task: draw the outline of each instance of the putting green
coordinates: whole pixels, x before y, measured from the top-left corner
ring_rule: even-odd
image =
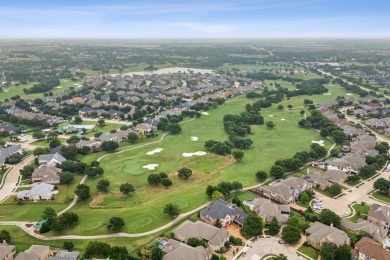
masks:
[[[128,158],[130,159],[126,159],[119,162],[119,168],[122,172],[137,176],[137,175],[141,175],[147,172],[148,171],[141,167],[143,166],[135,160]]]

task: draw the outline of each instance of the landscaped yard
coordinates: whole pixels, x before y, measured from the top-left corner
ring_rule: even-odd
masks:
[[[336,197],[328,191],[322,190],[318,188],[314,188],[315,192],[321,193],[322,194],[331,198]]]
[[[314,259],[318,259],[319,255],[319,254],[318,250],[317,250],[312,247],[303,245],[297,250],[300,252]]]
[[[353,217],[347,219],[353,222],[357,222],[358,219],[365,219],[370,209],[370,206],[366,204],[356,204],[352,206],[355,209],[356,213]]]
[[[32,145],[40,147],[49,147],[50,140],[44,139],[43,140],[39,140],[32,143]],[[66,144],[66,139],[62,138],[58,138],[58,140],[60,140],[62,144]]]
[[[209,200],[204,192],[208,184],[215,185],[222,181],[240,181],[245,187],[257,184],[254,172],[261,170],[268,172],[275,160],[288,158],[292,156],[298,151],[308,150],[312,140],[319,140],[323,139],[317,131],[299,128],[297,122],[304,117],[299,113],[303,106],[303,99],[308,98],[312,99],[315,103],[330,100],[329,96],[319,95],[294,97],[281,103],[286,108],[280,111],[274,106],[261,110],[266,122],[272,120],[276,125],[274,129],[268,129],[265,125],[252,127],[253,135],[248,136],[255,142],[250,150],[244,151],[245,155],[242,161],[237,163],[229,156],[220,156],[212,154],[196,157],[183,157],[181,153],[188,152],[205,151],[204,142],[210,139],[221,140],[227,140],[229,136],[224,132],[222,119],[225,114],[232,113],[237,114],[244,111],[246,103],[255,102],[242,96],[231,99],[225,104],[216,109],[209,110],[209,115],[182,124],[183,130],[181,134],[174,136],[168,134],[162,142],[106,157],[100,162],[105,171],[102,177],[88,178],[86,184],[90,186],[93,195],[97,194],[96,185],[101,178],[107,179],[111,182],[110,193],[96,196],[91,200],[77,203],[72,210],[80,215],[80,222],[74,229],[64,231],[63,234],[78,234],[87,235],[108,233],[105,224],[111,216],[119,216],[125,219],[126,225],[123,232],[134,233],[147,231],[163,225],[171,220],[163,211],[165,204],[170,203],[177,204],[183,213],[200,206]],[[35,220],[41,215],[44,208],[36,203],[29,213],[30,205],[23,205],[24,210],[20,212],[20,206],[10,205],[0,205],[0,220]],[[157,173],[161,171],[167,172],[173,181],[173,186],[169,189],[148,186],[146,179],[149,173]],[[184,181],[177,178],[176,171],[183,166],[189,167],[195,171],[189,180]],[[119,194],[119,184],[128,182],[134,185],[136,192],[127,197]],[[156,170],[152,171],[142,168],[142,166],[155,163],[159,165]],[[334,86],[334,97],[345,94],[341,88]],[[161,147],[165,150],[153,155],[146,155],[147,152]],[[97,158],[96,154],[84,156],[83,161],[88,162]],[[329,149],[331,142],[325,138],[325,147]],[[199,141],[195,142],[189,139],[193,136],[199,137]],[[53,205],[57,211],[66,205]],[[121,148],[120,150],[138,146],[137,144]],[[289,104],[294,105],[292,110],[286,109]],[[107,154],[103,152],[98,155]]]
[[[375,192],[371,194],[374,198],[375,198],[384,202],[390,204],[390,197],[383,194],[378,191]]]

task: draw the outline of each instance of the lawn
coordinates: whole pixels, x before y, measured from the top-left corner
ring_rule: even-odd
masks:
[[[370,209],[370,206],[366,204],[356,204],[352,206],[355,209],[356,213],[353,217],[347,219],[353,222],[357,222],[358,219],[365,219]]]
[[[50,140],[44,139],[43,140],[39,140],[32,143],[32,145],[40,147],[49,147]],[[66,144],[66,139],[64,138],[56,138],[61,141],[62,144]]]
[[[43,241],[30,236],[18,227],[14,226],[1,226],[0,229],[9,231],[11,235],[12,239],[12,243],[16,246],[17,253],[21,252],[27,249],[32,245],[48,245],[52,247],[62,248],[64,241],[69,241],[73,242],[74,246],[74,250],[79,251],[83,253],[88,243],[93,241],[104,242],[111,244],[113,246],[123,246],[127,248],[131,252],[135,249],[147,243],[152,240],[155,236],[146,236],[138,238],[111,238],[88,240],[65,240],[47,241]],[[134,251],[133,254],[137,254]]]
[[[378,191],[375,192],[371,194],[374,198],[375,198],[384,202],[388,204],[390,204],[390,197],[383,194]]]
[[[298,251],[314,259],[318,259],[319,255],[319,254],[318,250],[314,249],[313,247],[302,245],[299,249],[298,247]]]
[[[325,191],[318,188],[314,188],[315,192],[321,193],[322,194],[331,198],[332,198],[336,197],[328,191]]]
[[[312,140],[318,140],[322,139],[317,131],[299,128],[297,122],[304,117],[299,113],[303,106],[303,99],[310,98],[316,103],[331,99],[329,96],[319,95],[294,97],[280,102],[285,108],[290,104],[294,106],[292,110],[277,110],[275,105],[261,111],[266,121],[272,120],[276,125],[274,129],[267,129],[265,125],[252,127],[253,134],[249,137],[255,142],[249,150],[244,151],[245,156],[241,162],[237,163],[229,156],[220,156],[212,154],[208,154],[202,157],[182,157],[182,153],[187,152],[204,151],[204,142],[210,139],[221,140],[227,140],[229,136],[224,132],[222,119],[225,114],[230,113],[238,114],[244,110],[246,104],[256,101],[247,99],[242,95],[230,100],[218,108],[210,110],[208,115],[182,124],[183,130],[179,135],[167,135],[162,142],[106,157],[100,162],[106,173],[101,177],[87,179],[86,184],[90,186],[92,195],[97,195],[96,184],[102,177],[111,181],[110,194],[94,196],[93,200],[79,202],[72,210],[80,215],[80,222],[74,229],[65,231],[64,234],[77,234],[88,235],[109,233],[104,226],[111,216],[121,216],[127,222],[123,232],[136,233],[151,230],[167,223],[171,220],[163,211],[165,204],[170,203],[177,204],[182,212],[186,212],[206,203],[208,199],[204,191],[208,184],[215,185],[222,181],[239,181],[245,186],[256,185],[255,171],[262,170],[267,172],[276,160],[288,158],[292,156],[298,151],[308,150]],[[17,211],[21,206],[27,209],[30,205],[17,206],[13,205],[0,205],[0,220],[36,220],[42,213],[43,207],[38,204],[29,213]],[[173,187],[167,189],[160,187],[150,187],[146,180],[149,173],[157,173],[161,171],[168,173],[173,182]],[[135,193],[125,197],[118,193],[120,183],[131,182],[136,189]],[[176,171],[183,166],[191,168],[194,172],[190,179],[185,181],[179,180],[176,175]],[[153,172],[141,167],[152,163],[160,164]],[[334,86],[334,98],[345,93],[341,88]],[[146,152],[157,148],[164,148],[162,152],[146,156]],[[96,160],[96,154],[85,156],[82,160],[88,162],[90,157]],[[199,137],[199,141],[195,142],[190,140],[191,135]],[[325,139],[325,146],[328,150],[332,143]],[[56,204],[56,210],[65,207]]]

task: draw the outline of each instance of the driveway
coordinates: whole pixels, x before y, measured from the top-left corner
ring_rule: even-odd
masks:
[[[19,170],[30,163],[34,160],[34,156],[30,156],[28,157],[27,157],[21,162],[16,165],[13,166],[13,167],[8,173],[4,181],[4,185],[3,186],[0,190],[0,203],[1,203],[10,196],[11,196],[18,183],[19,177]]]
[[[261,238],[256,241],[250,244],[249,248],[248,249],[243,257],[240,257],[240,259],[251,260],[259,260],[264,256],[268,254],[276,254],[274,255],[284,254],[290,260],[295,260],[304,259],[297,255],[297,253],[290,249],[287,245],[278,243],[278,238]]]

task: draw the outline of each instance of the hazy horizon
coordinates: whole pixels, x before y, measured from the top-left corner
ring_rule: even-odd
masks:
[[[206,1],[200,0],[195,3],[184,3],[177,0],[159,1],[127,1],[115,0],[108,3],[102,0],[68,1],[61,0],[57,1],[39,0],[29,2],[4,0],[0,6],[2,30],[0,32],[0,39],[308,39],[334,38],[351,39],[390,39],[390,17],[387,12],[390,8],[390,3],[386,1],[375,0],[368,2],[325,0],[298,0],[294,1],[282,0],[245,0],[241,1],[227,0]]]

